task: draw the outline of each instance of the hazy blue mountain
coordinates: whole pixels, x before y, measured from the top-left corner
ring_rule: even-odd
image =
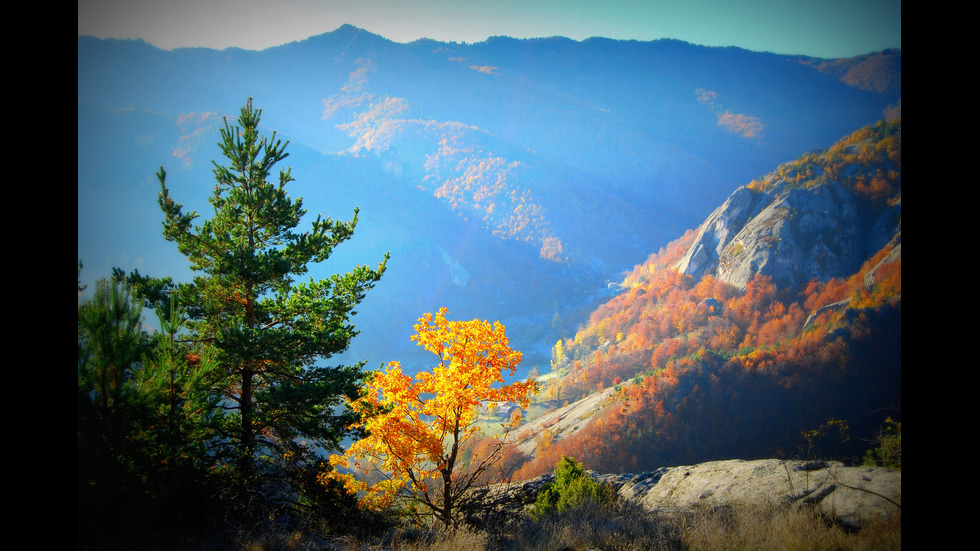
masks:
[[[355,341],[351,356],[377,362],[398,359],[411,364],[410,327],[419,314],[448,305],[453,317],[502,320],[528,359],[524,368],[547,364],[548,346],[576,323],[611,281],[687,228],[696,226],[738,186],[809,150],[828,146],[841,136],[884,117],[885,110],[900,104],[900,73],[897,86],[859,86],[853,78],[895,69],[887,62],[830,64],[732,48],[707,48],[671,40],[647,42],[553,38],[528,40],[495,37],[474,45],[425,40],[402,45],[346,25],[333,32],[262,51],[190,49],[163,51],[140,41],[78,39],[78,256],[85,264],[83,279],[103,277],[115,266],[152,275],[190,276],[181,255],[161,237],[155,171],[163,164],[175,199],[207,216],[213,182],[210,171],[223,115],[233,120],[249,96],[263,112],[263,125],[291,141],[287,162],[297,180],[291,188],[311,212],[346,219],[360,206],[360,224],[353,240],[311,275],[319,276],[378,261],[391,250],[390,272],[368,297],[355,321],[364,333]]]

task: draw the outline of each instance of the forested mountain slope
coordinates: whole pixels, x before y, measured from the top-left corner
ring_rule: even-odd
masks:
[[[634,268],[622,283],[619,294],[595,310],[573,338],[558,341],[553,350],[553,376],[545,381],[543,398],[558,406],[603,390],[603,398],[584,415],[572,420],[562,408],[527,425],[522,450],[532,458],[516,475],[522,477],[544,473],[563,454],[584,458],[590,467],[605,472],[631,471],[728,458],[790,457],[821,453],[858,454],[889,416],[899,420],[901,401],[901,121],[862,128],[823,151],[808,154],[739,189],[701,225]],[[823,427],[818,438],[801,436]]]
[[[330,33],[263,51],[188,49],[165,51],[139,41],[78,38],[78,253],[93,281],[117,267],[185,278],[176,251],[161,239],[153,175],[162,163],[188,206],[207,213],[217,129],[249,96],[264,111],[263,122],[291,142],[294,185],[310,212],[345,219],[359,205],[361,225],[354,240],[337,251],[337,267],[324,267],[323,273],[370,261],[390,250],[393,255],[385,278],[360,310],[362,335],[353,342],[354,352],[374,364],[412,353],[406,336],[418,314],[448,305],[457,316],[502,319],[526,354],[525,368],[547,365],[547,345],[592,307],[598,290],[684,229],[696,225],[736,187],[783,162],[883,117],[884,111],[900,106],[900,86],[874,87],[852,83],[808,60],[731,48],[708,48],[671,40],[637,41],[492,38],[477,44],[442,43],[429,40],[400,44],[347,25]],[[860,65],[890,83],[900,64]],[[900,52],[884,52],[882,59],[900,59]]]
[[[774,172],[737,190],[703,223],[696,239],[678,265],[679,272],[699,279],[707,273],[742,290],[758,274],[769,276],[781,288],[797,289],[809,281],[846,277],[858,270],[863,262],[890,243],[901,244],[901,124],[878,124],[855,133],[827,151],[808,153],[796,161],[782,165]]]

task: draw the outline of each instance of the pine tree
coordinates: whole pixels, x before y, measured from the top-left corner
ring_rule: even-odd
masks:
[[[111,279],[98,280],[92,297],[78,305],[78,474],[79,548],[129,548],[133,541],[154,541],[167,548],[164,538],[180,538],[207,527],[209,520],[217,519],[216,496],[210,475],[211,459],[208,447],[215,434],[212,420],[221,413],[206,381],[215,367],[208,351],[198,355],[192,343],[178,342],[184,320],[176,304],[161,320],[161,331],[151,336],[143,328],[142,302],[126,277],[117,269]],[[160,520],[174,523],[164,535],[160,530]]]
[[[97,282],[94,297],[78,306],[78,391],[89,396],[101,419],[114,419],[127,401],[125,394],[130,390],[127,381],[131,375],[131,369],[145,350],[142,328],[143,317],[140,302],[123,279],[103,280]]]
[[[357,305],[384,273],[388,256],[374,269],[360,265],[348,273],[318,281],[296,282],[296,278],[308,272],[308,264],[326,261],[335,247],[351,237],[357,223],[357,208],[349,223],[317,217],[307,232],[296,231],[305,213],[301,199],[289,198],[285,188],[293,180],[289,169],[280,169],[277,182],[268,182],[274,166],[287,157],[285,141],[259,135],[260,110],[254,109],[250,98],[233,127],[226,118],[219,145],[228,165],[214,163],[215,189],[210,200],[215,212],[213,217],[194,227],[197,212],[186,213],[170,196],[163,167],[158,173],[161,189],[158,202],[165,215],[164,234],[190,261],[197,274],[191,284],[179,286],[180,303],[188,305],[188,325],[194,339],[213,348],[223,376],[215,389],[222,394],[222,407],[227,409],[223,440],[235,457],[238,471],[246,482],[258,473],[256,466],[295,462],[317,448],[335,449],[352,419],[349,411],[341,408],[345,397],[355,397],[362,374],[360,365],[324,367],[321,361],[345,350],[357,332],[350,319]],[[145,290],[150,280],[140,278]]]

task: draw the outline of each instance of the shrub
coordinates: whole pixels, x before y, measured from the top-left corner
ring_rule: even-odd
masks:
[[[613,493],[610,488],[599,483],[586,473],[583,464],[571,457],[563,456],[556,466],[554,473],[556,478],[544,487],[539,494],[535,504],[534,515],[539,519],[553,512],[562,512],[579,506],[586,502],[593,502],[600,505],[606,504],[612,500]]]
[[[877,446],[867,451],[864,458],[863,465],[870,466],[883,466],[895,470],[901,470],[901,423],[893,421],[890,416],[885,420],[886,426],[881,429],[873,441]]]

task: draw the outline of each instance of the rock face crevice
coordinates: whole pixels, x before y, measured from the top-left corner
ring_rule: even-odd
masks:
[[[869,241],[870,227],[862,221],[856,198],[840,184],[832,183],[805,188],[790,188],[780,180],[766,191],[761,192],[742,187],[735,191],[703,224],[695,241],[678,265],[679,271],[698,279],[709,273],[741,289],[757,274],[769,275],[779,287],[798,288],[813,279],[826,280],[835,277],[846,277],[859,269],[872,245]],[[886,232],[878,221],[876,234]],[[876,245],[880,248],[886,240]]]
[[[777,505],[790,506],[812,505],[823,514],[850,528],[859,528],[866,522],[898,512],[901,505],[901,472],[879,467],[847,467],[838,462],[811,462],[768,459],[750,461],[736,460],[714,461],[691,466],[663,467],[654,471],[631,474],[604,474],[588,473],[598,481],[609,484],[621,499],[632,500],[650,512],[683,512],[724,507]],[[525,514],[533,507],[538,494],[554,476],[550,474],[519,482],[486,486],[472,491],[465,513],[469,522],[478,526],[494,523]]]

